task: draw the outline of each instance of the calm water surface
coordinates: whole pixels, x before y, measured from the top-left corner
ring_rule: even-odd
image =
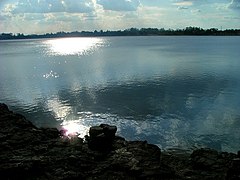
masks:
[[[12,110],[22,113],[37,126],[66,128],[69,133],[77,131],[83,137],[90,126],[105,123],[116,125],[118,129],[118,134],[129,140],[146,140],[157,145],[162,148],[178,148],[193,149],[197,147],[210,147],[218,150],[235,152],[240,149],[240,50],[240,37],[165,37],[117,37],[95,38],[73,38],[51,39],[4,41],[0,41],[0,102],[8,104]]]

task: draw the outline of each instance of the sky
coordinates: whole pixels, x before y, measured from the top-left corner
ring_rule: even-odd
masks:
[[[133,27],[138,28],[147,28],[145,27],[172,29],[183,28],[191,26],[201,27],[205,29],[209,28],[228,29],[240,29],[240,0],[0,0],[0,33],[6,32],[30,34],[39,34],[63,31],[69,32],[76,31],[112,30],[121,30]]]

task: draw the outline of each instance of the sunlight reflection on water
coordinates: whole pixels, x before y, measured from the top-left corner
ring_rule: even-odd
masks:
[[[74,55],[78,55],[78,56],[82,55],[86,55],[90,53],[96,48],[100,47],[104,45],[104,40],[100,38],[59,38],[58,39],[54,39],[46,40],[43,44],[47,46],[46,54],[50,56],[55,56],[60,55],[58,56]]]
[[[89,128],[89,126],[83,125],[78,121],[80,120],[74,120],[76,121],[72,120],[74,121],[63,121],[62,125],[61,123],[62,128],[65,132],[65,135],[68,136],[72,136],[76,135],[82,138],[84,138],[85,135],[87,135]]]
[[[183,138],[178,137],[180,132],[179,129],[188,131],[189,125],[187,122],[182,121],[182,117],[174,116],[170,117],[171,115],[155,117],[149,116],[150,122],[148,119],[145,121],[134,121],[132,118],[134,117],[120,117],[116,115],[109,113],[100,113],[82,112],[74,116],[75,120],[72,120],[71,117],[64,119],[61,125],[65,131],[65,136],[77,135],[82,138],[87,135],[90,127],[102,124],[102,123],[106,124],[116,125],[118,128],[117,134],[124,137],[129,140],[132,139],[139,140],[146,139],[148,136],[153,138],[150,142],[155,144],[162,148],[173,147],[172,144],[175,144],[175,147],[179,147],[183,148],[184,146],[188,146],[188,142]],[[166,134],[163,138],[162,134]],[[167,133],[165,128],[169,131]]]
[[[240,137],[239,133],[240,123],[240,85],[239,38],[232,37],[114,37],[103,37],[99,38],[65,38],[30,40],[0,42],[0,102],[4,102],[14,111],[22,114],[39,127],[55,127],[66,129],[68,135],[77,132],[81,138],[86,135],[90,126],[106,123],[118,126],[117,134],[122,136],[129,140],[146,140],[150,143],[156,144],[163,149],[179,147],[183,148],[208,147],[223,151],[235,152],[239,150]]]

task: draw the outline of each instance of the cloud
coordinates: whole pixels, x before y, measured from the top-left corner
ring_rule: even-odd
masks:
[[[0,13],[0,20],[2,21],[7,19],[5,15],[1,15]]]
[[[103,6],[104,10],[121,11],[136,11],[140,4],[140,1],[138,0],[97,0],[97,3]]]
[[[172,0],[173,4],[172,2],[173,5],[186,7],[191,6],[197,6],[206,5],[213,4],[217,2],[226,1],[224,0],[210,0],[212,1],[206,0]]]
[[[176,2],[172,4],[174,5],[184,7],[188,6],[192,6],[193,4],[193,2],[191,1],[182,1],[180,2]]]
[[[63,10],[63,7],[58,0],[19,0],[18,2],[14,4],[14,6],[12,10],[12,12],[16,14],[19,13],[46,13],[55,12],[59,12]]]
[[[11,16],[12,5],[10,4],[4,5],[6,4],[3,5],[2,3],[2,8],[0,10],[0,20],[2,21],[11,19],[12,15]]]
[[[81,0],[76,1],[70,0],[66,0],[62,1],[63,3],[64,9],[65,7],[65,12],[76,13],[90,13],[94,11],[94,4],[92,0],[83,0],[79,1]]]
[[[231,0],[233,1],[229,4],[228,8],[232,9],[236,9],[240,10],[240,0]]]
[[[239,28],[239,20],[238,15],[240,4],[240,0],[169,0],[165,1],[161,0],[0,0],[0,31],[10,32],[35,33],[42,33],[62,31],[76,31],[101,29],[105,30],[110,29],[112,30],[125,29],[132,27],[140,28],[144,27],[171,28],[183,28],[187,26],[200,26],[204,28],[223,26],[225,28]]]
[[[201,10],[199,9],[194,9],[190,11],[193,13],[201,13]]]
[[[233,17],[224,17],[224,19],[231,20],[240,20],[240,17],[235,17],[237,16]]]
[[[94,11],[94,4],[92,0],[83,0],[79,1],[65,0],[59,1],[61,0],[19,0],[18,2],[14,4],[14,8],[12,10],[13,13],[50,13],[59,12],[78,13],[89,13],[93,11]]]
[[[44,14],[37,13],[35,14],[31,14],[31,15],[27,13],[25,13],[23,17],[25,21],[32,21],[41,20],[45,19],[45,18]]]
[[[184,6],[180,6],[179,5],[178,10],[185,10],[190,8]]]

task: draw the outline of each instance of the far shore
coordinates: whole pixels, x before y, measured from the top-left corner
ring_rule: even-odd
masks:
[[[38,34],[8,33],[1,33],[0,36],[0,40],[22,39],[29,39],[50,38],[75,37],[98,37],[119,36],[240,36],[240,29],[230,29],[220,30],[216,28],[205,29],[198,27],[193,27],[189,26],[191,27],[187,27],[184,29],[168,29],[160,28],[162,29],[154,28],[140,28],[142,29],[135,28],[131,28],[123,30],[108,30],[104,31],[102,30],[96,31],[98,30],[92,31],[83,31],[65,32],[63,31],[54,33]]]

